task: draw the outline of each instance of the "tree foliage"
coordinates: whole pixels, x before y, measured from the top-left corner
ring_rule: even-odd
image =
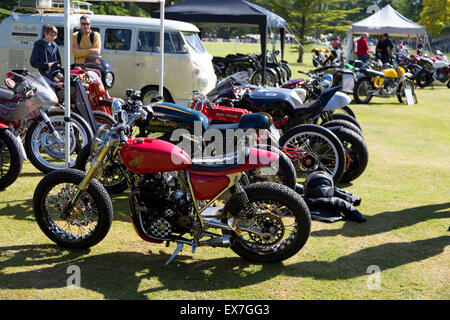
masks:
[[[419,23],[423,25],[427,28],[427,32],[433,35],[439,35],[443,29],[449,26],[450,22],[450,0],[423,0],[423,10],[420,15]]]

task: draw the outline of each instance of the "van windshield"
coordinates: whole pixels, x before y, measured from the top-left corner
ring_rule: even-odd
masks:
[[[183,32],[184,37],[188,44],[195,52],[200,53],[205,53],[206,51],[197,33],[189,32]]]

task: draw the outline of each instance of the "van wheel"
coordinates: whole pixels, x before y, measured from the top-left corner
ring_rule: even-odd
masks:
[[[141,92],[141,100],[142,100],[144,104],[149,104],[153,102],[157,101],[158,97],[160,97],[159,90],[160,89],[156,86],[151,86],[144,88]],[[174,102],[172,98],[168,92],[164,88],[164,97],[163,97],[165,102]]]

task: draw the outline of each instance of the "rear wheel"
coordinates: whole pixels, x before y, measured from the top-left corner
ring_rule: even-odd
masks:
[[[296,171],[294,166],[292,162],[288,156],[283,152],[277,148],[270,146],[262,146],[262,148],[278,154],[279,156],[279,161],[276,163],[271,163],[271,165],[267,167],[263,167],[256,169],[252,170],[247,173],[250,183],[263,182],[273,182],[282,184],[292,189],[295,189],[296,183]]]
[[[102,184],[109,194],[118,194],[126,190],[128,187],[127,181],[121,169],[122,164],[115,160],[110,158],[112,157],[109,154],[105,160],[105,166],[103,169],[101,176],[96,179]],[[82,171],[87,172],[91,166],[93,158],[90,153],[90,149],[91,143],[82,148],[76,160],[74,168]]]
[[[350,122],[345,120],[332,120],[321,125],[323,126],[330,129],[331,130],[330,128],[335,127],[343,127],[347,129],[349,129],[353,131],[359,135],[363,138],[364,138],[361,130],[357,126]]]
[[[349,129],[343,127],[333,130],[333,132],[338,138],[341,142],[344,148],[346,160],[345,161],[345,169],[340,181],[341,182],[347,183],[354,180],[363,174],[366,168],[368,163],[368,151],[367,146],[363,138],[355,132]]]
[[[335,183],[339,181],[345,169],[345,154],[342,144],[339,140],[331,131],[326,128],[315,125],[300,125],[290,130],[280,138],[280,145],[282,149],[288,156],[291,160],[296,170],[297,178],[304,181],[309,174],[315,171],[326,171],[332,176]]]
[[[278,82],[277,76],[273,70],[266,70],[266,78],[265,85],[267,86],[276,87]],[[251,75],[250,79],[250,83],[254,85],[261,86],[263,86],[263,75],[262,70],[257,70]]]
[[[331,116],[332,120],[343,120],[351,123],[358,127],[361,132],[362,132],[362,130],[361,126],[357,120],[354,117],[347,114],[341,113],[333,113]]]
[[[20,147],[19,142],[11,131],[7,129],[1,129],[0,132],[0,190],[4,189],[16,181],[22,169],[23,159],[22,155],[20,151]]]
[[[238,225],[250,227],[240,229],[239,233],[228,231],[224,233],[232,234],[234,239],[231,249],[241,257],[258,262],[279,262],[289,258],[298,253],[305,244],[309,236],[311,225],[311,219],[309,210],[301,196],[291,189],[277,183],[255,183],[243,188],[248,198],[248,203],[243,204],[236,193],[228,200],[223,210],[237,220]],[[228,216],[223,222],[228,223]]]

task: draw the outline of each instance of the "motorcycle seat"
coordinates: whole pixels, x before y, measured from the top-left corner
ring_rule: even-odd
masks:
[[[13,99],[15,95],[13,91],[9,89],[1,87],[0,88],[0,99],[3,100],[11,100]]]
[[[192,161],[192,165],[190,166],[190,170],[195,171],[226,171],[230,170],[235,169],[243,165],[247,160],[249,156],[250,152],[250,148],[243,148],[243,149],[230,154],[226,154],[218,156],[212,157],[203,157],[199,159],[193,158]]]

